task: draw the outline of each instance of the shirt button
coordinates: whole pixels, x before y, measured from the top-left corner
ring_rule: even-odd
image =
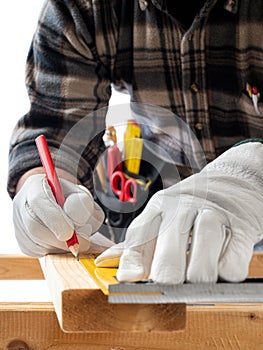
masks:
[[[238,5],[238,1],[236,0],[226,0],[225,5],[224,3],[224,8],[228,11],[234,13],[234,14],[237,13]]]
[[[144,11],[145,11],[148,5],[148,1],[146,0],[139,0],[139,5],[141,10]]]
[[[190,87],[190,90],[195,93],[199,92],[199,85],[196,83],[192,83]]]
[[[202,130],[203,128],[203,124],[201,123],[197,123],[196,122],[195,127],[197,130]]]

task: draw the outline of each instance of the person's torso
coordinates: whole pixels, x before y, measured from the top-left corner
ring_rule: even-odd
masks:
[[[184,120],[191,128],[200,142],[208,161],[213,159],[235,143],[246,138],[262,137],[263,129],[263,104],[260,98],[258,104],[259,114],[255,109],[251,98],[246,89],[247,85],[256,86],[263,95],[263,2],[259,0],[252,1],[244,0],[235,1],[215,0],[199,1],[195,9],[198,13],[189,15],[186,22],[182,23],[184,8],[175,6],[171,8],[172,1],[168,1],[167,7],[164,1],[136,1],[130,2],[120,2],[122,7],[118,18],[118,34],[116,58],[112,65],[112,79],[115,84],[125,86],[131,95],[132,101],[143,102],[167,108]],[[191,2],[187,1],[189,7]]]

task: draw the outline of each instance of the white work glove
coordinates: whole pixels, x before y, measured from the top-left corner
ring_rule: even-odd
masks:
[[[64,179],[60,179],[62,190],[65,197],[65,201],[63,209],[57,204],[46,178],[43,174],[37,174],[29,177],[25,182],[20,190],[16,195],[13,202],[13,219],[16,238],[22,252],[29,256],[40,257],[50,253],[60,253],[69,251],[66,241],[71,238],[75,228],[80,245],[80,252],[89,250],[89,237],[96,232],[103,222],[104,218],[104,214],[101,208],[95,203],[91,194],[84,186],[74,184]]]
[[[194,175],[167,189],[157,192],[150,200],[143,212],[132,222],[127,231],[125,241],[107,250],[97,257],[96,266],[119,266],[116,278],[120,281],[136,281],[149,278],[157,282],[176,284],[186,282],[216,282],[218,278],[232,282],[242,281],[247,277],[249,264],[253,251],[253,246],[263,238],[263,144],[254,142],[239,145],[230,149],[208,165],[199,173]],[[190,248],[189,255],[186,254],[189,244]]]

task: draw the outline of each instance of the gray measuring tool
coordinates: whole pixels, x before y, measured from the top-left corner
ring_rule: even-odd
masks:
[[[214,303],[263,303],[263,280],[262,271],[257,271],[256,277],[250,277],[245,281],[241,283],[225,283],[221,282],[215,283],[186,283],[178,285],[174,285],[160,284],[149,281],[145,281],[129,283],[121,283],[117,281],[116,276],[117,268],[97,268],[94,262],[95,257],[91,255],[79,258],[81,263],[103,292],[107,296],[110,303],[142,303],[146,304],[153,303]]]
[[[109,285],[109,290],[108,301],[111,303],[185,303],[189,304],[202,303],[263,303],[263,279],[250,279],[240,283],[196,283],[192,284],[188,283],[177,285],[171,285],[159,284],[151,282],[125,283],[121,283]]]

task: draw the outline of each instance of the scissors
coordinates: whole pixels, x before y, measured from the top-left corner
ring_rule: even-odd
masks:
[[[137,192],[137,183],[135,179],[131,178],[127,179],[122,171],[117,171],[113,172],[111,177],[110,180],[111,187],[114,193],[118,196],[120,201],[135,203],[136,202]]]

